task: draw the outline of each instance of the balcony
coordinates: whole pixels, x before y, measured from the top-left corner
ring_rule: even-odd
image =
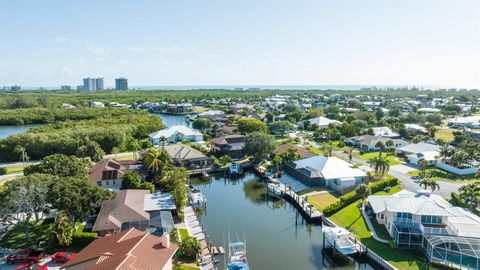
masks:
[[[417,222],[411,219],[402,218],[398,218],[394,220],[394,225],[398,226],[407,227],[411,229],[416,229],[420,232],[425,235],[449,235],[454,236],[458,234],[458,230],[455,229],[443,224],[435,225],[425,225],[419,222]]]

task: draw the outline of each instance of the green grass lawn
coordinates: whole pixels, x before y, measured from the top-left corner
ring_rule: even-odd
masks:
[[[438,129],[435,133],[435,137],[436,139],[440,139],[446,142],[452,142],[454,139],[453,130],[446,128],[440,128],[442,129]]]
[[[326,207],[331,204],[334,203],[339,200],[338,196],[329,192],[324,192],[313,195],[307,197],[307,201],[314,206],[317,210],[322,211]]]
[[[23,173],[24,167],[23,165],[15,165],[13,166],[6,166],[7,170],[7,174]]]
[[[437,181],[456,182],[461,181],[476,182],[480,181],[480,177],[479,177],[474,174],[462,176],[456,175],[440,169],[436,168],[430,168],[426,169],[426,171],[427,175],[433,176],[431,178]],[[422,170],[415,170],[408,172],[409,175],[414,176],[416,177],[420,175],[421,171]]]
[[[367,161],[371,160],[373,158],[378,156],[379,154],[379,152],[367,152],[361,155],[358,155],[358,157]],[[400,161],[394,156],[388,155],[387,157],[388,163],[389,161],[390,166],[404,164],[404,163]],[[385,153],[381,154],[385,156],[387,154]]]
[[[200,269],[200,268],[184,265],[174,265],[173,268],[173,270],[195,270]]]
[[[428,263],[424,258],[417,257],[410,253],[394,248],[387,244],[376,241],[371,234],[358,208],[359,201],[356,201],[335,214],[330,218],[338,225],[344,227],[351,231],[365,245],[393,265],[399,269],[435,269],[428,265]],[[378,195],[395,193],[401,190],[401,186],[396,186],[389,191],[391,192],[381,192],[375,193]],[[380,230],[379,235],[388,239],[388,233],[386,231]],[[382,226],[377,224],[373,226]]]
[[[183,241],[184,239],[188,238],[189,234],[187,229],[183,228],[179,228],[180,239]]]

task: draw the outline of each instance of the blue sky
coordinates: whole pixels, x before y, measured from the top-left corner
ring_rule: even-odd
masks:
[[[132,1],[114,0],[110,1],[68,0],[1,0],[0,5],[0,85],[53,86],[64,84],[79,85],[83,77],[104,76],[106,85],[113,85],[114,77],[127,76],[131,85],[345,85],[429,85],[480,88],[480,1],[474,0],[388,0],[378,1],[350,0],[311,1],[255,0],[208,0]]]

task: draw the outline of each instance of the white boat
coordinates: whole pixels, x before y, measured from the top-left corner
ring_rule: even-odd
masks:
[[[207,201],[204,195],[200,190],[196,188],[191,188],[189,194],[189,198],[191,205],[195,206],[199,205],[203,205],[206,204]]]
[[[350,232],[344,228],[338,227],[329,227],[325,226],[321,228],[324,233],[326,240],[331,247],[343,254],[346,255],[352,254],[357,252],[357,248],[356,244],[350,237]]]
[[[227,266],[228,270],[250,270],[247,259],[246,254],[247,256],[246,246],[245,242],[238,242],[234,243],[229,243],[229,247],[228,262]]]
[[[273,195],[281,197],[283,194],[282,188],[280,183],[270,182],[272,183],[268,183],[267,186],[268,189]]]

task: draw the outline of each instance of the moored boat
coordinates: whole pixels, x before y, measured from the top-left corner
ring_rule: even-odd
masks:
[[[227,268],[229,270],[250,270],[247,259],[246,254],[247,256],[246,246],[245,242],[236,242],[234,243],[229,243],[229,254]]]
[[[330,227],[326,226],[322,228],[322,232],[323,230],[327,242],[336,250],[345,255],[356,253],[357,251],[356,243],[350,238],[350,232],[344,228],[338,227]]]

